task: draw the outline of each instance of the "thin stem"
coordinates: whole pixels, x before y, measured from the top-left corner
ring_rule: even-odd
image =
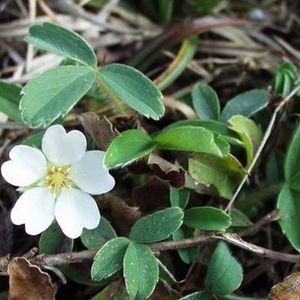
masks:
[[[246,174],[237,188],[228,205],[225,210],[225,212],[231,212],[232,207],[239,194],[247,180],[249,176],[252,172],[265,146],[272,132],[277,116],[280,111],[292,98],[298,91],[300,87],[298,85],[297,87],[293,89],[289,95],[279,103],[279,104],[276,108],[273,113],[269,124],[267,128],[261,143],[260,144],[252,161],[246,173]]]
[[[127,112],[125,111],[123,106],[121,102],[113,95],[111,93],[109,90],[100,78],[98,72],[96,74],[96,82],[100,90],[103,91],[103,90],[107,93],[110,98],[110,99],[113,103],[118,113],[122,115],[128,116]]]

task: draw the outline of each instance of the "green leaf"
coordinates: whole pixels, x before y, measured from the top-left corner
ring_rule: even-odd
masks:
[[[246,215],[241,211],[237,209],[233,208],[230,215],[231,219],[231,227],[248,227],[252,225],[252,223],[249,219],[247,215]]]
[[[196,292],[189,295],[187,295],[184,297],[180,298],[180,300],[213,300],[212,295],[209,293],[205,291],[199,291],[201,292]]]
[[[149,154],[154,150],[156,146],[152,139],[147,134],[140,130],[133,129],[123,132],[114,139],[107,150],[104,161],[107,168],[113,168],[123,166],[132,163],[132,162]]]
[[[223,157],[228,156],[230,153],[230,146],[226,139],[225,139],[222,137],[218,135],[215,135],[215,142],[221,152]]]
[[[231,220],[230,216],[226,214],[223,210],[212,207],[206,206],[198,207],[191,208],[186,210],[184,214],[184,224],[189,227],[198,229],[207,230],[222,230],[228,228],[231,224]]]
[[[174,4],[174,0],[163,0],[159,1],[159,12],[158,14],[157,9],[154,8],[154,13],[153,17],[156,18],[158,17],[159,23],[162,23],[162,25],[166,25],[171,21],[173,14]],[[148,1],[144,1],[144,3]],[[147,12],[148,14],[148,10],[147,8]],[[152,17],[151,18],[152,20]]]
[[[222,296],[230,294],[236,290],[240,285],[243,279],[243,271],[241,266],[237,260],[232,256],[226,244],[222,242],[220,242],[217,247],[212,256],[209,263],[208,268],[205,279],[205,285],[208,290],[214,294],[218,296]]]
[[[25,39],[29,43],[33,44],[37,48],[50,52],[75,60],[93,67],[97,66],[97,59],[95,54],[91,46],[80,36],[76,33],[68,30],[60,26],[50,23],[44,23],[40,25],[34,25],[30,27],[29,32]]]
[[[235,97],[227,102],[223,110],[221,115],[221,119],[225,121],[229,120],[233,116],[239,114],[244,116],[249,117],[253,115],[264,108],[268,105],[268,94],[266,90],[262,89],[255,89],[250,91],[245,92]]]
[[[42,130],[28,137],[24,140],[23,139],[22,144],[26,145],[40,149],[41,149],[41,145],[43,136],[44,136],[45,130]]]
[[[224,139],[224,143],[228,144],[228,149],[226,149],[226,153],[223,153],[224,149],[220,149],[220,148],[216,141],[216,136],[210,131],[206,129],[201,127],[191,126],[180,126],[176,127],[168,127],[152,138],[157,143],[158,147],[162,149],[182,151],[202,152],[207,153],[214,154],[220,156],[226,155],[227,152],[229,152],[229,145]]]
[[[21,97],[21,89],[19,86],[1,81],[0,82],[0,110],[4,113],[11,119],[18,122],[22,122],[22,119],[19,110],[19,104]]]
[[[288,149],[287,155],[285,160],[284,171],[285,181],[289,181],[298,174],[300,173],[300,124],[293,136],[291,143]]]
[[[189,264],[195,260],[198,256],[198,247],[191,247],[193,248],[179,249],[177,250],[180,257],[186,264]],[[179,241],[185,239],[192,238],[194,237],[193,232],[194,230],[191,229],[183,225],[175,231],[172,235],[173,240],[175,241]]]
[[[173,83],[185,70],[197,51],[198,45],[198,36],[191,36],[185,39],[182,44],[180,50],[172,62],[169,66],[155,81],[156,85],[161,91],[165,89]],[[168,3],[171,0],[167,0]]]
[[[188,203],[190,196],[190,190],[188,189],[182,188],[184,189],[178,189],[171,187],[170,188],[170,198],[171,206],[174,207],[179,207],[183,209],[185,208]]]
[[[287,183],[289,187],[292,191],[299,192],[300,192],[300,172],[298,173]]]
[[[201,183],[207,186],[214,185],[217,189],[220,195],[225,198],[230,199],[232,196],[235,189],[245,174],[245,171],[238,160],[234,156],[230,155],[224,157],[220,157],[203,153],[199,153],[189,158],[189,164],[188,169],[191,176],[196,182]]]
[[[295,86],[297,82],[300,78],[298,72],[296,68],[293,63],[287,62],[282,64],[278,70],[277,69],[275,80],[275,84],[274,88],[276,93],[280,95],[284,98],[286,98]]]
[[[53,222],[51,226],[45,231],[44,231],[40,237],[39,244],[39,252],[42,254],[54,254],[64,252],[71,252],[73,248],[73,240],[65,236],[62,232],[57,222]]]
[[[283,152],[275,150],[271,150],[266,160],[265,168],[266,180],[270,185],[276,184],[282,182],[283,180],[284,174],[284,158],[285,154]]]
[[[83,263],[74,263],[60,266],[59,268],[68,279],[70,279],[75,282],[89,286],[103,286],[107,285],[110,278],[102,281],[101,282],[97,281],[93,281],[90,274],[92,264],[91,260]]]
[[[142,218],[135,223],[132,228],[129,237],[134,240],[140,243],[151,243],[163,240],[167,238],[175,231],[181,226],[182,222],[183,215],[183,211],[178,207],[172,207],[161,210],[155,212]]]
[[[253,159],[255,153],[258,148],[262,138],[262,134],[261,130],[255,123],[255,122],[241,115],[236,115],[231,118],[228,122],[231,126],[231,129],[235,131],[240,134],[241,140],[243,141],[247,156],[247,165],[248,167],[251,163]]]
[[[230,129],[226,123],[220,121],[208,120],[184,120],[176,122],[175,122],[168,126],[167,128],[183,126],[191,126],[202,127],[209,130],[218,135],[221,135],[225,140],[234,145],[241,146],[243,145],[241,141],[239,139],[239,135],[234,131]]]
[[[279,223],[281,227],[282,231],[287,237],[292,246],[298,251],[300,252],[300,205],[299,199],[300,197],[300,191],[292,191],[289,187],[285,186],[281,191],[278,197],[277,206],[280,210],[280,218]]]
[[[162,94],[150,79],[149,79],[139,71],[131,67],[120,64],[110,64],[99,69],[98,76],[99,82],[104,91],[112,98],[121,100],[140,113],[145,116],[157,120],[164,114],[165,110],[162,100]]]
[[[122,268],[123,259],[129,244],[129,239],[122,237],[117,237],[107,242],[98,252],[94,258],[94,261],[91,270],[91,277],[95,280],[100,281],[112,275]]]
[[[47,126],[60,117],[64,117],[73,107],[87,92],[94,82],[95,78],[95,73],[86,67],[76,66],[65,66],[52,69],[42,74],[28,82],[23,89],[23,96],[20,105],[23,121],[29,126],[34,128]]]
[[[95,229],[89,230],[84,228],[80,238],[84,246],[88,248],[89,249],[96,248],[100,248],[108,241],[116,237],[116,234],[113,228],[107,220],[103,217],[102,216],[99,224]]]
[[[195,110],[200,119],[205,120],[218,120],[220,116],[220,108],[219,99],[216,93],[211,87],[207,85],[200,84],[194,86],[192,92],[192,99]]]
[[[155,257],[148,246],[140,244],[130,243],[126,252],[124,259],[123,269],[126,287],[130,300],[143,300],[148,298],[153,292],[158,281],[159,277],[159,270],[157,261]]]

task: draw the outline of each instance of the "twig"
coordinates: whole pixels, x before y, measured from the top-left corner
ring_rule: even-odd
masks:
[[[119,4],[119,0],[109,0],[102,8],[102,9],[98,15],[99,20],[103,22],[105,22],[111,13],[112,9]]]
[[[25,5],[24,5],[23,1],[17,0],[15,1],[20,10],[20,11],[25,18],[29,17],[28,16],[28,12]]]
[[[8,122],[0,122],[0,129],[22,129],[29,128],[25,125],[20,123]]]
[[[62,22],[58,19],[56,15],[52,10],[44,1],[45,0],[37,0],[39,6],[43,12],[47,15],[54,21],[57,23],[62,25]]]
[[[259,229],[263,226],[272,222],[277,221],[280,217],[280,210],[278,209],[274,209],[273,211],[266,215],[252,226],[249,228],[238,233],[238,235],[241,237],[250,234]]]
[[[167,275],[173,282],[173,283],[178,284],[178,282],[171,272],[168,269],[158,258],[157,260],[158,264],[160,267]]]
[[[31,70],[32,66],[32,61],[34,57],[34,49],[33,45],[29,44],[28,44],[27,48],[26,59],[26,72],[28,72]],[[31,24],[34,24],[36,16],[36,1],[34,0],[30,0],[29,3],[29,17]]]
[[[275,251],[258,246],[247,242],[243,240],[236,234],[224,234],[222,235],[213,237],[214,239],[218,239],[222,240],[239,247],[245,250],[253,253],[257,255],[262,257],[267,258],[274,260],[287,262],[294,263],[298,264],[300,261],[300,255],[290,254]]]
[[[265,258],[273,259],[273,260],[289,262],[294,263],[300,263],[300,255],[296,255],[283,253],[264,248],[247,242],[243,240],[236,234],[231,234],[225,233],[225,234],[205,236],[200,237],[192,239],[187,239],[179,241],[170,241],[154,244],[151,245],[151,249],[155,252],[184,248],[188,248],[201,245],[202,244],[214,240],[222,240],[239,247],[243,249]]]
[[[188,105],[183,102],[176,100],[168,96],[164,96],[163,98],[163,102],[166,107],[169,107],[173,109],[177,109],[179,111],[188,119],[196,119],[197,116],[196,115],[195,111]]]
[[[93,249],[89,250],[86,250],[78,252],[63,253],[50,255],[43,255],[43,254],[35,256],[34,258],[30,259],[30,262],[37,265],[58,266],[68,264],[86,262],[84,261],[89,261],[93,260],[94,257],[99,249]],[[1,264],[1,258],[0,260],[0,266]]]
[[[273,260],[294,263],[300,263],[300,255],[290,254],[275,251],[258,246],[247,242],[243,240],[236,234],[231,234],[225,233],[218,235],[209,235],[177,241],[167,241],[153,244],[149,246],[155,254],[156,253],[163,251],[187,248],[198,246],[215,240],[222,240],[250,252],[262,257],[271,259]],[[35,265],[52,267],[75,263],[79,263],[93,260],[94,257],[99,249],[92,249],[79,252],[63,253],[48,255],[41,254],[28,259],[31,263]],[[1,271],[5,271],[9,262],[8,257],[4,257],[0,258],[0,263]]]
[[[44,270],[52,272],[60,279],[62,284],[67,284],[67,280],[62,271],[57,268],[48,266],[43,266],[43,268]]]
[[[256,164],[269,138],[272,132],[277,116],[280,111],[292,98],[298,91],[300,87],[300,86],[295,87],[288,96],[280,102],[276,108],[273,113],[269,124],[267,128],[261,143],[260,144],[254,157],[243,179],[237,188],[233,196],[230,201],[225,210],[225,212],[230,212],[234,203],[243,187]]]
[[[212,240],[214,235],[205,235],[195,238],[185,239],[178,241],[168,241],[157,243],[151,244],[150,247],[151,248],[153,252],[158,253],[162,251],[173,250],[195,247]]]
[[[118,27],[108,23],[100,21],[97,17],[92,14],[87,12],[79,6],[74,4],[74,3],[69,0],[61,0],[59,1],[55,1],[55,4],[62,10],[72,15],[82,17],[80,18],[84,19],[101,27],[104,29],[114,32],[122,34],[135,35],[147,35],[148,30],[142,29],[131,29]]]

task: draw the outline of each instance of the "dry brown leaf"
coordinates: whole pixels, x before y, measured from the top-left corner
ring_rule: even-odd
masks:
[[[281,282],[273,286],[268,297],[269,300],[300,300],[300,272],[296,272],[287,277]]]
[[[164,181],[166,181],[172,186],[176,188],[180,188],[184,186],[185,182],[185,175],[186,171],[181,167],[171,163],[159,156],[154,154],[150,154],[149,158],[147,163],[145,160],[141,160],[127,167],[128,171],[133,174],[138,175],[144,175],[155,176]]]
[[[105,213],[110,216],[110,220],[115,230],[122,235],[126,235],[129,233],[130,229],[135,222],[140,218],[141,212],[138,207],[130,206],[124,201],[120,198],[114,196],[108,195],[98,197],[102,200],[100,200],[101,212]]]
[[[148,213],[159,208],[167,207],[169,203],[168,204],[169,196],[169,191],[167,185],[162,182],[155,177],[151,177],[146,183],[141,185],[134,188],[132,195],[132,201],[134,205],[138,206],[143,213]]]
[[[55,299],[55,295],[57,290],[56,285],[52,283],[49,275],[41,270],[38,266],[32,265],[26,258],[22,257],[17,257],[12,260],[8,266],[9,282],[9,300],[51,300]]]
[[[104,118],[100,120],[96,113],[90,112],[82,114],[79,118],[81,123],[84,128],[91,136],[100,150],[106,150],[114,138],[118,134],[114,131],[113,126],[109,120],[105,117]]]
[[[112,122],[114,127],[118,132],[122,132],[131,129],[136,129],[141,127],[140,121],[139,120],[136,115],[132,115],[134,116],[124,117],[118,117],[114,118]]]
[[[157,155],[151,153],[148,160],[148,164],[152,166],[155,175],[164,180],[165,180],[169,181],[170,185],[176,188],[180,188],[184,186],[185,182],[185,170],[179,166],[173,164]]]

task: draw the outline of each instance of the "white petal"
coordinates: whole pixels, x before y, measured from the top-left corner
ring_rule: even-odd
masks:
[[[45,133],[42,140],[42,149],[48,160],[52,162],[55,166],[62,166],[67,165],[78,162],[83,157],[86,150],[86,146],[87,144],[86,139],[83,133],[77,130],[73,130],[67,133],[62,125],[53,125],[48,128]]]
[[[14,224],[18,225],[25,224],[25,229],[28,234],[32,235],[36,235],[42,232],[48,228],[51,224],[54,219],[54,215],[55,199],[53,195],[50,190],[46,188],[39,187],[37,188],[30,189],[21,195],[17,201],[11,212],[11,219]]]
[[[64,234],[70,238],[74,239],[80,236],[82,232],[83,228],[92,229],[96,228],[100,221],[100,214],[96,203],[94,199],[88,194],[78,189],[70,188],[62,191],[57,200],[55,207],[55,215],[56,219]]]
[[[114,179],[105,168],[103,163],[105,152],[101,151],[88,151],[80,161],[75,164],[71,166],[70,176],[72,180],[79,188],[88,193],[96,195],[105,193],[109,191],[114,187],[115,183]]]
[[[11,184],[17,186],[26,186],[32,184],[46,175],[46,160],[42,152],[35,148],[29,146],[23,145],[20,145],[13,147],[9,154],[10,160],[3,163],[1,167],[1,172],[4,179]]]

